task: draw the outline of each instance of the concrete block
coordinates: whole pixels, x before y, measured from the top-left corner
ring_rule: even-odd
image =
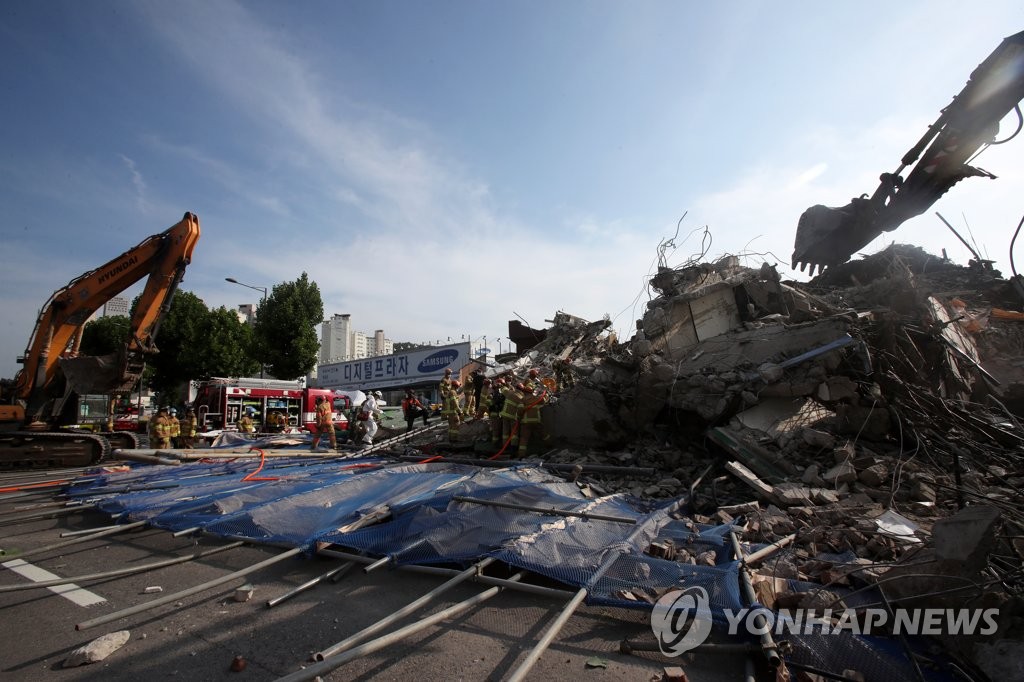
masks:
[[[857,480],[857,472],[851,463],[847,462],[843,462],[834,466],[825,473],[822,478],[827,484],[835,485],[852,482]]]
[[[61,667],[68,668],[75,667],[85,664],[98,662],[103,660],[126,643],[130,637],[130,631],[122,630],[106,634],[75,650],[64,661]]]
[[[986,505],[978,505],[965,508],[953,516],[941,519],[934,524],[932,534],[936,554],[939,558],[961,562],[967,565],[980,567],[985,565],[987,556],[994,544],[994,532],[1001,513],[997,508]]]

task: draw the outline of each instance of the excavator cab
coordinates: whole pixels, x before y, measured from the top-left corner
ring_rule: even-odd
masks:
[[[941,113],[922,138],[904,156],[896,172],[882,174],[877,190],[870,196],[864,195],[839,208],[816,205],[806,210],[799,219],[791,265],[803,271],[809,265],[811,274],[845,262],[856,252],[884,232],[894,230],[907,220],[924,212],[955,184],[966,177],[996,178],[990,173],[967,163],[994,141],[1001,120],[1011,111],[1016,110],[1018,115],[1018,133],[1024,124],[1019,105],[1024,96],[1024,31],[1005,39],[972,73],[965,87]]]

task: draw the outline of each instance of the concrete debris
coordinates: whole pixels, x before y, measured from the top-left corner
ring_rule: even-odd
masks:
[[[946,607],[983,595],[1024,614],[1020,565],[1024,555],[1024,516],[1020,504],[1024,481],[1019,455],[1024,449],[1024,312],[1013,286],[988,266],[959,266],[915,247],[895,245],[878,254],[828,269],[808,283],[783,282],[773,266],[742,267],[736,257],[660,270],[649,281],[654,292],[631,339],[621,341],[608,332],[609,319],[591,322],[560,312],[532,349],[513,363],[488,370],[491,377],[510,373],[520,378],[536,368],[556,399],[541,410],[545,440],[535,439],[526,458],[556,463],[621,467],[616,473],[582,475],[574,483],[602,494],[617,492],[662,499],[689,495],[697,523],[732,524],[742,529],[745,543],[770,543],[794,532],[797,539],[758,569],[760,595],[778,605],[827,606],[839,599],[832,586],[860,588],[880,582],[893,603]],[[651,543],[651,555],[683,563],[708,566],[721,559],[660,540]],[[1020,648],[1021,628],[1005,627],[995,637],[1001,647]],[[490,454],[490,445],[433,443],[424,448],[430,454],[469,447]],[[822,589],[792,593],[776,580],[815,581]],[[972,642],[960,652],[971,661],[981,649]],[[651,601],[641,590],[627,590],[638,600]]]
[[[70,668],[101,661],[126,644],[130,637],[130,631],[122,630],[106,634],[73,651],[62,664],[62,668]]]

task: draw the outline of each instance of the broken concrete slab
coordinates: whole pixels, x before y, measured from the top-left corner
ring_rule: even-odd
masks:
[[[130,631],[122,630],[108,633],[73,651],[62,663],[62,667],[69,668],[101,661],[126,644],[130,637]]]
[[[936,554],[939,558],[963,563],[970,570],[980,570],[984,565],[995,541],[995,529],[1002,514],[998,508],[988,505],[978,505],[965,508],[954,515],[937,521],[933,526],[932,535]]]

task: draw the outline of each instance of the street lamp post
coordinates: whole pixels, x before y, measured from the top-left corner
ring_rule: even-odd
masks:
[[[242,283],[231,277],[227,277],[224,281],[262,292],[262,298],[260,308],[264,306],[266,301],[268,290],[266,287],[262,287],[254,286]],[[261,361],[261,373],[260,377],[261,379],[265,378],[265,366]]]

